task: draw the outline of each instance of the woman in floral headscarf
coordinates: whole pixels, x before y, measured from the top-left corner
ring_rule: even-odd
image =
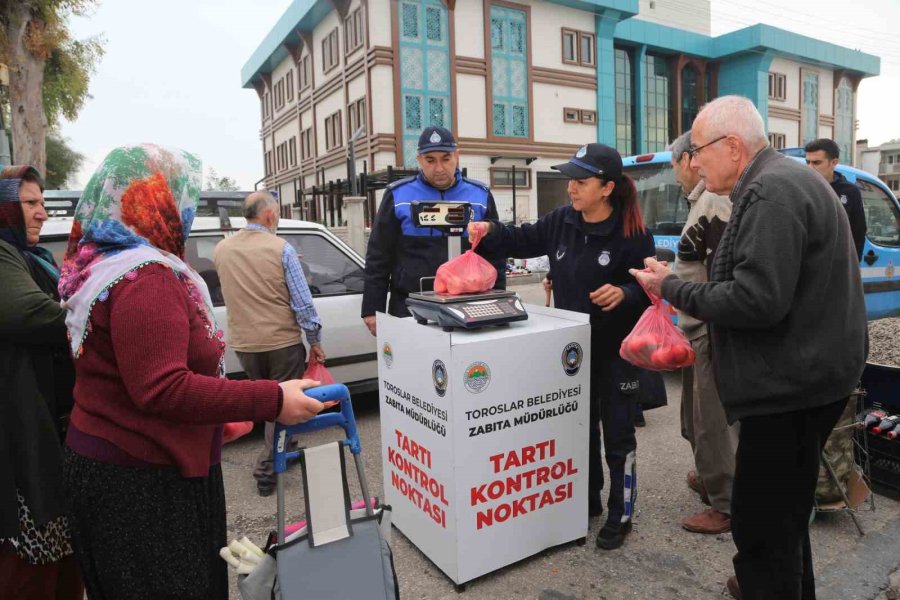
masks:
[[[114,149],[89,181],[79,201],[59,284],[76,372],[75,400],[65,449],[65,479],[70,499],[73,536],[90,600],[133,598],[227,598],[227,575],[217,550],[225,544],[225,503],[220,460],[223,422],[250,420],[294,423],[311,418],[323,407],[301,391],[318,382],[231,381],[223,378],[224,342],[214,320],[209,294],[202,278],[183,262],[184,246],[191,227],[200,188],[200,161],[189,153],[144,145]]]
[[[82,599],[83,590],[71,546],[64,510],[61,443],[65,419],[71,406],[73,379],[72,364],[66,347],[65,314],[60,306],[56,288],[59,275],[51,254],[37,245],[42,224],[47,219],[42,192],[43,183],[36,169],[25,166],[9,166],[0,170],[0,338],[0,483],[0,599]]]

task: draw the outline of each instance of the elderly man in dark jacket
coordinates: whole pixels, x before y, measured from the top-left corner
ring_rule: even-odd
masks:
[[[859,266],[846,213],[825,180],[807,167],[770,149],[761,116],[749,99],[727,95],[708,104],[697,117],[692,130],[691,163],[714,193],[729,194],[734,208],[715,257],[708,284],[682,281],[653,259],[646,260],[650,273],[634,272],[643,283],[683,311],[709,324],[714,366],[720,397],[729,422],[741,421],[732,498],[732,532],[737,551],[734,562],[737,579],[729,578],[728,589],[736,598],[785,600],[815,597],[808,524],[813,503],[820,453],[857,383],[865,362],[866,315]]]

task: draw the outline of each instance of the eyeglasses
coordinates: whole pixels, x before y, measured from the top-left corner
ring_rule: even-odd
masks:
[[[706,144],[696,147],[692,145],[688,148],[687,152],[690,157],[693,158],[703,149],[724,139],[729,136],[726,134]]]

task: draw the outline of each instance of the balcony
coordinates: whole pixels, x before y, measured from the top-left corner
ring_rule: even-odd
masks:
[[[896,162],[890,163],[883,162],[879,164],[879,175],[891,174],[900,173],[900,161]]]

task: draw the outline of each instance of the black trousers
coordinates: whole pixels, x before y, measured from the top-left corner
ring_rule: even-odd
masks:
[[[305,370],[306,354],[305,346],[302,343],[289,347],[271,351],[251,353],[247,352],[235,352],[248,377],[253,380],[269,379],[281,382],[300,378]],[[274,422],[266,422],[265,429],[265,445],[259,452],[253,474],[260,488],[270,488],[275,486],[275,479],[273,466]]]
[[[218,555],[219,549],[227,544],[226,507],[221,464],[211,466],[207,477],[183,478],[175,467],[127,467],[100,462],[82,456],[67,448],[64,452],[64,473],[69,505],[69,521],[75,550],[90,600],[228,600],[228,567]]]
[[[601,458],[601,441],[609,471],[610,489],[608,500],[607,522],[624,522],[632,518],[636,496],[636,467],[635,460],[636,442],[634,422],[636,403],[639,397],[639,385],[638,370],[616,355],[592,361],[589,450],[589,503],[599,503],[601,491],[604,485],[604,476]]]
[[[732,494],[731,528],[737,551],[733,561],[744,600],[815,600],[815,584],[808,528],[812,509],[821,453],[825,443],[848,401],[844,399],[825,406],[782,414],[748,417],[740,420],[740,432]]]

